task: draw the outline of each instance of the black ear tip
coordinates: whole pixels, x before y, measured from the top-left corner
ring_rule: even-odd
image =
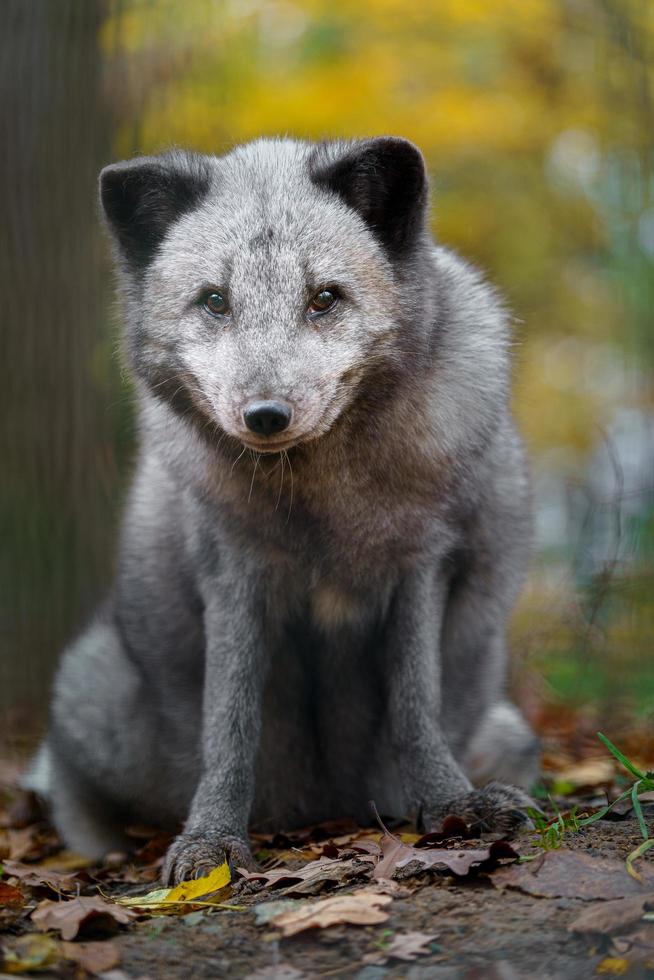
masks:
[[[129,162],[120,162],[107,165],[100,171],[98,180],[100,201],[108,217],[112,219],[114,208],[118,206],[120,198],[124,195],[126,181],[130,166]]]
[[[370,142],[389,153],[393,153],[407,158],[414,157],[422,160],[423,156],[421,151],[417,145],[408,139],[403,137],[389,135],[373,138]]]
[[[146,157],[137,157],[132,159],[109,164],[103,167],[99,174],[99,183],[101,196],[104,192],[110,192],[117,189],[122,189],[136,181],[142,181],[155,171],[156,161]]]
[[[389,136],[373,140],[373,145],[377,144],[377,151],[382,158],[390,164],[412,170],[417,173],[426,173],[426,166],[424,157],[418,146],[409,140],[401,137]]]
[[[412,153],[417,155],[421,155],[421,152],[416,144],[407,138],[393,135],[387,135],[376,138],[379,142],[385,144],[390,148],[394,148],[400,151]]]
[[[107,197],[113,193],[120,180],[121,172],[120,164],[109,164],[101,169],[98,179],[98,183],[100,198],[103,205],[106,204]]]

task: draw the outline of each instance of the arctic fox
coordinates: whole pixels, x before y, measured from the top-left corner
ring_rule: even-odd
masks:
[[[346,815],[367,820],[369,799],[386,815],[412,815],[428,828],[453,811],[492,829],[510,831],[525,818],[526,788],[537,770],[537,739],[505,696],[506,622],[524,576],[530,541],[529,489],[523,452],[509,409],[509,339],[506,309],[478,272],[431,239],[427,225],[429,185],[421,152],[404,139],[386,137],[348,142],[258,140],[219,157],[177,152],[107,166],[100,175],[100,199],[115,248],[125,317],[127,353],[139,400],[140,456],[125,513],[114,588],[89,628],[65,652],[55,681],[50,728],[27,781],[49,798],[56,824],[71,847],[94,856],[124,845],[123,828],[135,820],[183,829],[168,851],[163,878],[179,882],[225,860],[249,866],[248,827],[285,828]]]

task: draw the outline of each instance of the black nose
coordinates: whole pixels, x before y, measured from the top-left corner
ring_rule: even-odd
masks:
[[[249,404],[243,411],[243,419],[248,429],[257,434],[267,436],[281,432],[287,428],[291,419],[291,408],[283,402],[270,400],[268,401],[256,401]]]

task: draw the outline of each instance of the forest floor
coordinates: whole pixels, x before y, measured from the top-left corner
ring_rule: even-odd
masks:
[[[132,828],[136,850],[129,856],[114,854],[97,866],[65,850],[33,802],[15,789],[16,763],[0,765],[0,977],[23,975],[64,978],[226,978],[299,980],[303,977],[354,977],[358,980],[477,980],[570,979],[607,976],[654,978],[654,850],[645,845],[654,835],[654,795],[647,782],[638,785],[639,805],[629,795],[596,822],[581,824],[638,782],[594,737],[578,727],[546,736],[540,802],[549,820],[507,844],[482,838],[455,815],[445,821],[441,832],[420,838],[406,827],[357,828],[346,821],[252,841],[261,872],[245,876],[223,869],[183,890],[142,897],[155,890],[167,837],[146,828]],[[610,733],[643,774],[654,765],[654,732]]]

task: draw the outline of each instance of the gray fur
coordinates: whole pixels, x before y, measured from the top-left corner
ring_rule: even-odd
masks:
[[[112,595],[90,628],[65,652],[55,684],[50,731],[36,769],[42,791],[46,772],[55,819],[70,846],[94,856],[121,845],[125,821],[186,826],[169,851],[165,876],[176,881],[223,858],[248,863],[247,827],[285,828],[345,815],[367,819],[369,798],[386,814],[419,814],[431,825],[458,802],[498,827],[515,822],[529,799],[519,790],[496,785],[473,792],[469,773],[524,784],[535,772],[536,742],[515,709],[505,703],[506,621],[525,574],[530,534],[529,495],[523,451],[509,411],[509,337],[503,304],[478,272],[429,238],[426,222],[427,181],[419,151],[401,139],[315,145],[287,140],[260,140],[219,158],[175,154],[106,168],[101,179],[102,197],[119,264],[129,353],[140,397],[140,456],[124,519],[118,571]],[[242,408],[253,398],[280,398],[294,408],[289,430],[266,441],[244,428]],[[228,291],[232,313],[213,320],[197,301],[203,286]],[[313,293],[330,284],[343,293],[335,308],[312,321],[304,312]]]

